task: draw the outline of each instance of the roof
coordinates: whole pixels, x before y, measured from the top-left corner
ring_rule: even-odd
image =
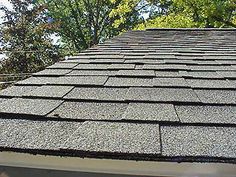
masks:
[[[199,30],[187,29],[153,29],[144,31],[133,31],[127,32],[65,60],[55,64],[25,80],[19,81],[15,85],[0,92],[0,151],[22,152],[35,154],[116,159],[181,162],[215,162],[236,163],[236,33],[236,29],[203,29]]]

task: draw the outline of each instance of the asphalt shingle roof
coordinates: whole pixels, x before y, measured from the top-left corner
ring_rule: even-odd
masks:
[[[236,29],[207,29],[203,30],[195,29],[156,29],[143,31],[130,31],[91,48],[65,60],[48,67],[29,78],[18,82],[13,86],[0,91],[0,152],[5,150],[47,155],[49,149],[51,155],[103,158],[110,158],[165,161],[218,162],[236,163],[236,36]]]

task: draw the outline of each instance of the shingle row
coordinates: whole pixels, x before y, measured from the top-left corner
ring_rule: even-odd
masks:
[[[69,154],[71,149],[72,153],[84,151],[84,152],[103,153],[117,153],[117,156],[128,153],[133,154],[156,155],[155,157],[161,156],[168,157],[205,157],[236,158],[236,144],[234,140],[235,134],[235,128],[231,127],[186,126],[160,126],[156,124],[121,123],[101,122],[68,122],[64,121],[60,122],[56,121],[35,121],[15,119],[10,120],[4,119],[0,119],[0,148],[20,148],[24,150],[55,150],[58,152],[65,149]],[[136,156],[137,159],[142,158]],[[131,159],[135,157],[130,157]]]

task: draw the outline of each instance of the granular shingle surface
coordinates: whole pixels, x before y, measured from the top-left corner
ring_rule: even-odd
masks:
[[[1,90],[0,93],[1,96],[10,96],[12,97],[17,96],[21,96],[26,93],[31,92],[31,91],[36,89],[39,87],[35,86],[11,86],[13,87],[9,87],[8,89]]]
[[[85,87],[81,88],[74,88],[70,93],[65,96],[66,99],[70,99],[87,100],[107,100],[111,101],[120,100],[125,100],[125,97],[128,90],[128,88],[118,88],[100,87],[101,88],[94,87],[90,87],[88,88]]]
[[[56,98],[61,98],[72,90],[74,88],[71,86],[42,86],[30,92],[26,92],[28,93],[24,94],[24,96],[37,97],[47,97],[51,98],[49,97]]]
[[[204,126],[206,127],[198,126],[161,126],[162,142],[162,151],[164,156],[194,156],[217,157],[227,157],[236,158],[236,145],[235,138],[236,134],[235,127],[212,127]]]
[[[157,104],[149,103],[130,103],[124,115],[123,114],[123,119],[138,120],[160,121],[172,121],[174,122],[179,121],[179,120],[176,113],[175,112],[174,106],[171,104],[161,104],[155,103]]]
[[[103,42],[55,64],[35,74],[27,79],[18,82],[0,92],[0,152],[8,151],[47,155],[84,157],[93,158],[132,160],[162,161],[175,162],[236,163],[236,42],[236,30],[222,28],[208,29],[151,29],[143,31],[129,31]]]
[[[185,106],[181,105],[183,106],[175,106],[177,113],[179,117],[182,122],[193,123],[217,123],[224,124],[230,123],[235,124],[236,122],[236,106]]]
[[[73,137],[68,140],[67,147],[69,149],[74,149],[86,151],[105,152],[129,153],[148,154],[160,154],[159,126],[157,125],[142,124],[128,123],[117,123],[95,122],[86,122]]]
[[[0,113],[8,113],[27,114],[40,115],[44,116],[54,109],[60,105],[63,101],[57,100],[53,100],[35,99],[29,99],[17,98],[13,98],[6,101],[0,103]]]
[[[64,102],[64,103],[51,113],[50,114],[49,116],[55,117],[66,118],[74,119],[89,120],[119,120],[123,117],[122,116],[128,105],[124,103],[108,103],[80,102]]]
[[[153,80],[148,78],[131,78],[125,77],[127,78],[115,77],[110,77],[106,83],[105,86],[119,86],[123,87],[136,86],[153,86]]]

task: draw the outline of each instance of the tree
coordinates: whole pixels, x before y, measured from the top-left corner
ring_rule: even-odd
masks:
[[[133,11],[127,15],[125,20],[122,24],[118,26],[114,26],[115,21],[121,17],[116,14],[110,15],[114,9],[118,8],[123,0],[41,0],[40,3],[46,4],[48,9],[47,15],[53,19],[55,24],[60,25],[56,31],[61,37],[63,43],[67,44],[67,46],[71,46],[71,50],[80,51],[96,44],[97,44],[105,39],[109,38],[118,34],[123,30],[127,30],[132,28],[139,23],[140,16],[138,11],[133,9]]]
[[[53,26],[48,23],[48,18],[44,14],[45,10],[44,6],[34,4],[32,0],[10,0],[13,7],[11,11],[4,6],[0,8],[5,14],[3,18],[4,22],[1,26],[0,34],[1,32],[0,44],[1,42],[3,46],[3,50],[7,52],[7,59],[2,62],[1,73],[8,73],[33,72],[37,71],[54,62],[58,59],[57,47],[52,44],[52,40],[50,37],[50,31]]]
[[[149,12],[149,17],[145,20],[135,27],[135,29],[144,29],[148,27],[164,27],[168,28],[187,27],[197,27],[206,28],[213,27],[236,27],[235,19],[236,13],[236,0],[145,0],[130,0],[135,4],[145,4],[145,6],[141,6],[141,10],[145,7]],[[118,9],[115,10],[121,17],[130,12],[132,8],[136,8],[136,6],[131,6],[127,7],[128,0],[124,0]],[[118,26],[126,21],[125,20],[118,20],[116,26]]]

